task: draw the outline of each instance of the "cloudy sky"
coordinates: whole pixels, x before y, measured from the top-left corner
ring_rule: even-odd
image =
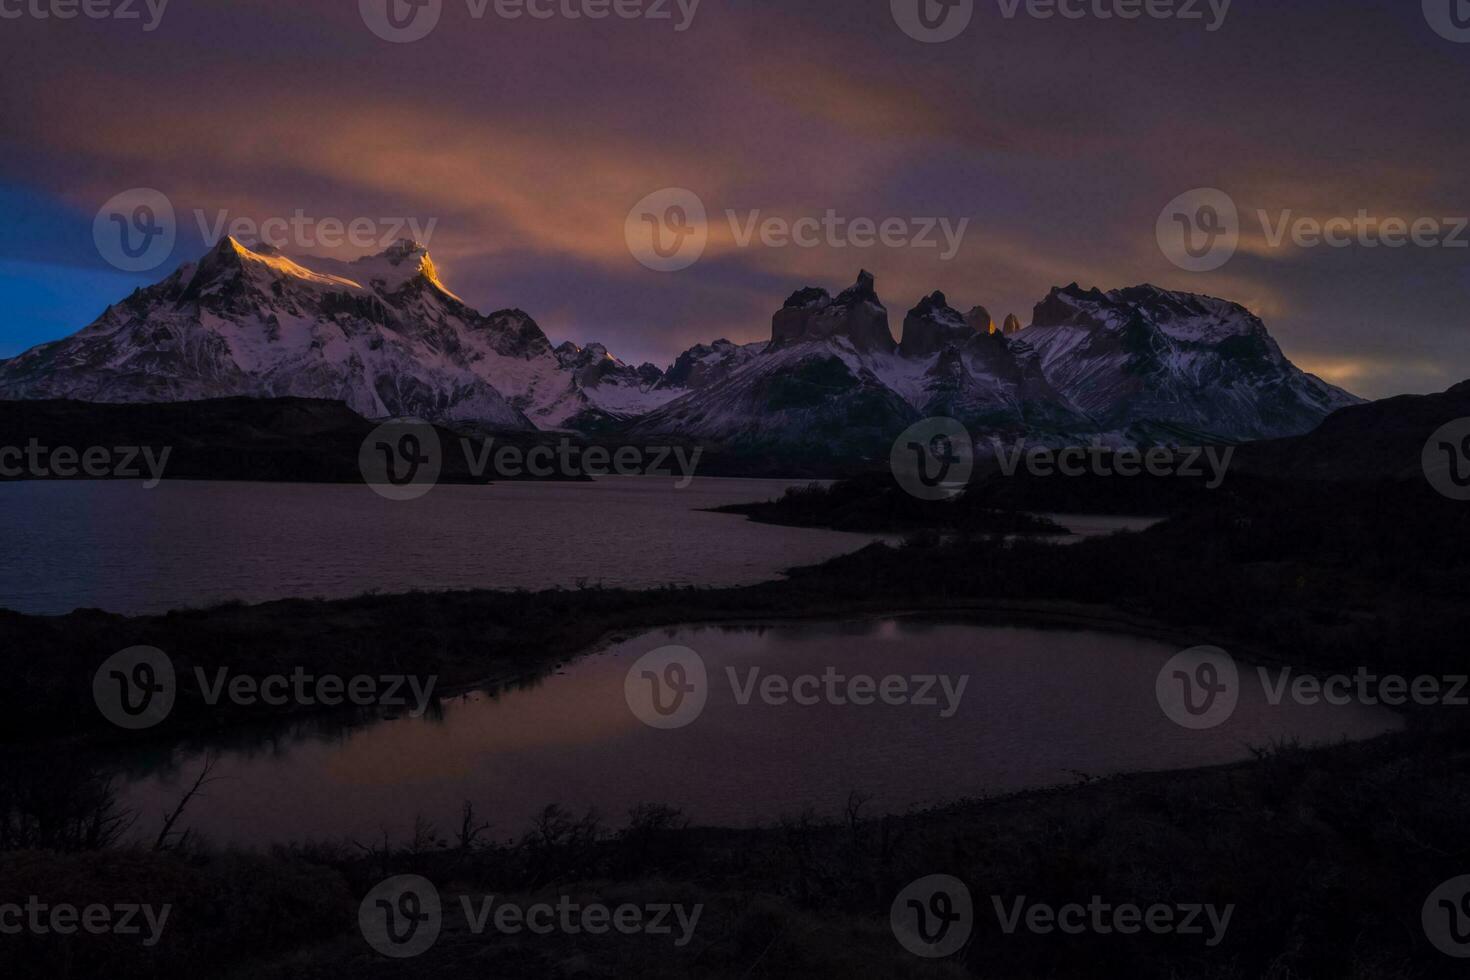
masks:
[[[976,0],[965,28],[949,41],[926,43],[912,0],[700,0],[472,0],[391,0],[411,32],[438,18],[422,39],[394,43],[382,0],[168,0],[76,0],[124,16],[57,18],[68,0],[0,0],[0,357],[80,329],[112,301],[203,252],[220,219],[312,218],[285,241],[286,251],[350,257],[378,247],[321,246],[333,219],[386,237],[412,218],[450,288],[480,310],[517,306],[531,313],[554,340],[601,341],[625,360],[665,363],[695,341],[766,338],[772,311],[800,285],[847,286],[862,266],[873,271],[895,327],[922,294],[941,288],[961,310],[976,304],[1023,318],[1054,284],[1117,287],[1144,282],[1231,298],[1255,310],[1298,364],[1365,396],[1439,390],[1470,375],[1470,97],[1470,32],[1451,19],[1452,0],[1263,0],[1151,2],[1123,0],[1063,0],[1073,16],[1035,17],[1055,4]],[[177,243],[157,270],[125,274],[106,262],[94,241],[94,218],[113,195],[142,186],[163,192],[176,210]],[[677,272],[651,270],[634,259],[626,233],[630,208],[669,186],[690,190],[708,212],[708,242],[698,262]],[[1220,189],[1238,209],[1239,245],[1227,263],[1206,273],[1179,268],[1161,248],[1156,226],[1170,200],[1199,187]],[[825,217],[841,222],[796,244],[741,238],[749,223]],[[964,230],[956,252],[907,240],[938,221]],[[1337,245],[1313,244],[1310,222],[1339,221]],[[1418,242],[1391,248],[1392,218],[1418,228]],[[886,244],[848,233],[865,221],[894,230]],[[530,6],[550,17],[503,17]]]

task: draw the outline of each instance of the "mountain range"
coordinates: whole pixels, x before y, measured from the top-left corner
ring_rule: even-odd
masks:
[[[0,362],[0,399],[70,399],[99,402],[172,402],[235,396],[321,398],[339,401],[366,418],[409,416],[499,430],[570,430],[706,441],[738,450],[846,455],[884,451],[898,432],[926,416],[953,416],[979,435],[1055,443],[1094,439],[1118,445],[1276,438],[1308,432],[1331,412],[1361,400],[1293,366],[1256,316],[1233,302],[1145,285],[1106,292],[1072,285],[1054,289],[1035,308],[1028,326],[1012,315],[999,330],[983,306],[962,315],[940,291],[923,298],[905,317],[896,341],[872,274],[865,272],[836,297],[816,286],[795,291],[773,316],[769,340],[742,345],[724,339],[685,350],[668,369],[622,362],[600,344],[554,346],[531,317],[517,308],[481,315],[447,289],[425,247],[409,240],[354,262],[290,258],[275,249],[224,238],[204,257],[124,299],[76,334]]]

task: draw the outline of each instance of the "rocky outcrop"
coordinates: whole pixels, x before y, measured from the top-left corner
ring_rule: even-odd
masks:
[[[876,294],[874,277],[864,269],[859,275],[856,283],[833,299],[824,289],[808,287],[794,293],[772,319],[772,351],[796,344],[846,338],[857,351],[892,353],[896,348],[889,325],[887,311]]]
[[[721,380],[753,358],[766,345],[762,343],[738,345],[726,339],[719,339],[710,344],[699,344],[683,352],[660,380],[659,385],[664,388],[684,390],[694,390],[702,388]]]
[[[965,316],[965,321],[975,333],[984,334],[992,334],[997,332],[997,328],[993,318],[990,313],[985,307],[976,305]]]
[[[975,330],[959,312],[948,305],[944,293],[937,291],[923,299],[907,315],[904,321],[902,341],[899,348],[901,354],[906,357],[925,357],[938,353],[948,347],[962,345],[977,335]]]
[[[1022,325],[1018,317],[1014,314],[1009,314],[1005,319],[1002,332],[1004,335],[1009,336],[1021,332]]]
[[[1125,432],[1133,441],[1146,441],[1151,433],[1195,433],[1241,441],[1308,432],[1333,411],[1359,402],[1357,398],[1298,368],[1287,359],[1260,319],[1238,304],[1208,296],[1164,290],[1148,284],[1111,291],[1085,290],[1075,284],[1053,290],[1035,308],[1032,325],[1024,330],[1024,343],[1041,355],[1050,381],[1105,431]]]

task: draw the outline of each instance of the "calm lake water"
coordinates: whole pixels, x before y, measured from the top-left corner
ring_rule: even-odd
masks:
[[[741,585],[772,579],[789,567],[813,564],[867,545],[873,536],[755,524],[739,516],[700,512],[713,506],[771,499],[803,481],[698,478],[682,491],[667,477],[616,477],[589,483],[503,483],[490,486],[440,486],[416,501],[386,501],[366,486],[165,481],[152,490],[133,482],[24,482],[0,484],[0,529],[7,544],[7,560],[0,564],[0,607],[29,613],[59,614],[90,606],[124,614],[156,613],[235,600],[254,602],[293,597],[345,598],[371,591],[571,587],[580,580],[612,586]]]
[[[1127,771],[1184,768],[1245,759],[1251,747],[1296,737],[1307,743],[1366,738],[1401,727],[1398,716],[1382,708],[1269,704],[1253,669],[1242,665],[1240,703],[1228,722],[1215,729],[1191,732],[1168,721],[1155,698],[1155,678],[1176,647],[1125,635],[898,619],[792,625],[689,627],[651,632],[612,644],[523,689],[453,698],[429,715],[333,726],[319,722],[269,736],[236,734],[231,745],[178,747],[130,757],[123,766],[123,803],[145,816],[139,834],[156,834],[151,815],[170,811],[212,752],[221,778],[190,806],[187,823],[214,841],[255,845],[291,839],[410,837],[417,815],[449,833],[467,799],[500,838],[520,835],[538,808],[552,802],[576,810],[594,806],[615,826],[632,806],[647,802],[679,806],[699,824],[754,825],[810,808],[835,815],[853,790],[871,794],[870,812],[887,812]],[[938,687],[938,705],[738,703],[727,669],[745,686],[752,668],[790,678],[836,671],[840,676],[941,675],[969,679],[949,718]],[[708,701],[687,727],[660,731],[638,720],[625,694],[625,678],[639,656],[673,643],[697,651],[708,669]]]

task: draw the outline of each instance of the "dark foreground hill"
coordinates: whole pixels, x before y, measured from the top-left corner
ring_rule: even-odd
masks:
[[[147,447],[157,454],[169,449],[165,475],[170,479],[196,479],[261,481],[360,482],[359,449],[375,425],[336,401],[297,398],[255,399],[242,397],[160,404],[104,404],[67,400],[15,401],[0,402],[0,446],[25,448],[33,442],[48,450],[67,446],[82,453],[89,447]],[[441,429],[439,434],[447,440],[453,434]]]
[[[1438,394],[1400,396],[1341,409],[1328,416],[1317,429],[1305,435],[1252,443],[1241,447],[1235,464],[1240,471],[1283,479],[1349,481],[1384,479],[1419,480],[1424,476],[1421,454],[1428,439],[1441,427],[1456,420],[1470,418],[1470,379]]]

